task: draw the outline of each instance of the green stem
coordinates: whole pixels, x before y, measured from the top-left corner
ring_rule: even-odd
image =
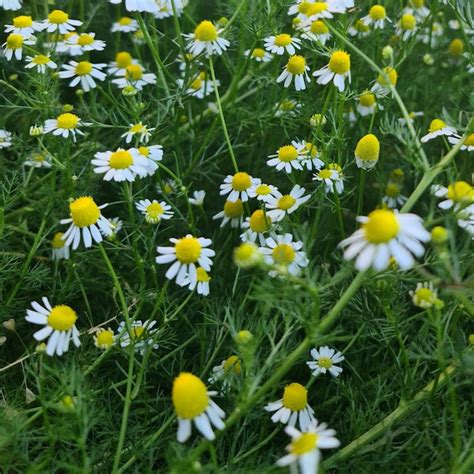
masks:
[[[366,173],[364,170],[360,170],[360,177],[358,193],[357,213],[355,215],[360,216],[362,211],[363,205],[365,186],[366,177]]]

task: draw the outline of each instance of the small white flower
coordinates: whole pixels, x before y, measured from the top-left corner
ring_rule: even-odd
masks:
[[[206,194],[207,193],[203,190],[193,191],[193,196],[192,198],[188,198],[189,203],[196,206],[201,206],[203,205]]]
[[[220,87],[220,81],[216,80],[214,85],[213,81],[207,79],[207,76],[205,72],[200,72],[191,82],[187,83],[182,79],[178,79],[177,83],[180,88],[186,88],[185,92],[197,98],[202,99],[207,96],[211,95],[215,90],[215,86]]]
[[[71,31],[74,31],[76,27],[82,25],[82,21],[69,19],[69,15],[65,12],[61,10],[54,10],[48,14],[48,18],[45,20],[43,20],[43,28],[49,33],[57,32],[63,35]]]
[[[149,128],[140,122],[136,124],[130,124],[130,127],[128,131],[121,135],[121,138],[125,138],[125,141],[127,144],[131,142],[136,135],[138,136],[140,142],[146,144],[151,136],[151,132],[155,130],[155,128]]]
[[[54,236],[51,243],[52,247],[52,260],[57,261],[62,259],[66,259],[66,260],[70,258],[70,252],[69,245],[68,247],[62,237],[65,235],[61,232],[57,232]]]
[[[121,322],[118,327],[117,332],[119,334],[118,339],[121,347],[125,348],[133,344],[135,351],[143,355],[146,349],[150,346],[154,349],[158,349],[159,347],[154,338],[158,334],[158,329],[152,329],[156,325],[156,321],[148,320],[144,322],[138,320],[131,322],[130,332],[127,330],[125,321]]]
[[[342,368],[336,365],[345,359],[341,352],[327,346],[323,346],[318,349],[314,348],[309,352],[314,360],[308,361],[306,363],[311,370],[313,375],[324,374],[328,371],[333,377],[338,377],[343,370]]]
[[[214,54],[221,55],[230,45],[229,41],[221,37],[222,30],[217,28],[213,23],[207,20],[204,20],[199,23],[192,34],[185,34],[184,36],[188,43],[187,47],[190,53],[196,56],[204,52],[207,57]]]
[[[12,133],[6,130],[2,129],[0,129],[0,149],[10,147],[12,144]]]
[[[351,73],[350,69],[351,65],[349,54],[344,51],[339,50],[333,52],[327,65],[317,71],[313,72],[313,76],[318,77],[317,82],[319,84],[325,85],[332,81],[336,87],[341,92],[343,92],[345,88],[345,80],[346,78],[350,84],[351,80]]]
[[[309,68],[304,57],[299,55],[292,55],[289,59],[281,74],[277,77],[277,83],[283,82],[284,87],[288,88],[294,80],[295,89],[296,91],[305,90],[306,88],[306,83],[310,83],[311,79],[308,73]]]
[[[425,282],[423,283],[417,283],[416,289],[413,291],[412,289],[409,293],[412,298],[413,304],[418,307],[425,309],[431,308],[439,302],[437,291],[435,290],[432,282]]]
[[[87,126],[91,124],[81,122],[83,121],[76,114],[68,113],[64,113],[59,115],[56,119],[49,119],[45,121],[44,128],[44,133],[46,134],[52,132],[53,135],[57,136],[61,136],[64,138],[68,138],[70,134],[74,142],[76,141],[76,135],[85,135],[80,128],[82,126]]]
[[[118,21],[113,23],[112,25],[111,32],[117,32],[126,33],[135,32],[140,29],[139,28],[139,24],[136,20],[129,17],[121,17]]]
[[[162,161],[164,153],[162,145],[151,145],[149,146],[141,146],[137,148],[138,153],[147,159],[146,170],[147,168],[147,173],[150,177],[155,173],[159,166],[158,162]]]
[[[37,32],[41,31],[43,27],[41,23],[33,21],[31,16],[22,15],[20,16],[14,17],[12,21],[14,23],[11,25],[5,25],[5,33],[10,33],[22,35],[25,39]]]
[[[233,175],[229,175],[224,179],[224,183],[220,185],[220,195],[228,195],[227,200],[231,202],[236,202],[239,198],[243,203],[249,200],[248,192],[250,188],[254,185],[258,183],[258,179],[251,177],[248,173],[244,172],[238,172]]]
[[[95,39],[95,33],[92,32],[88,33],[83,33],[76,35],[72,35],[64,41],[66,48],[67,52],[72,56],[77,56],[85,53],[91,51],[103,51],[106,45],[105,41]]]
[[[223,219],[220,225],[221,228],[225,226],[229,221],[232,228],[238,228],[242,226],[244,210],[242,200],[238,199],[234,202],[227,200],[224,205],[224,209],[220,212],[213,216],[213,220]]]
[[[392,209],[396,209],[402,206],[407,201],[407,197],[401,195],[401,190],[399,185],[393,182],[389,182],[386,187],[384,196],[382,202]]]
[[[83,61],[79,62],[71,61],[69,63],[62,66],[63,69],[59,72],[59,77],[66,79],[73,78],[69,85],[71,87],[76,87],[79,83],[83,90],[87,92],[92,89],[97,87],[95,80],[104,81],[106,77],[106,74],[100,70],[107,66],[105,63],[93,64],[88,61]]]
[[[305,195],[305,188],[298,185],[295,185],[288,195],[284,195],[279,191],[275,191],[274,195],[266,201],[267,210],[267,215],[271,218],[273,222],[280,222],[285,216],[290,214],[297,210],[301,205],[305,203],[310,199],[311,195]]]
[[[416,34],[417,28],[417,22],[416,18],[413,14],[413,11],[408,9],[403,14],[396,27],[396,34],[401,37],[404,42]]]
[[[30,159],[24,161],[23,164],[25,166],[35,168],[48,168],[48,169],[52,167],[52,165],[48,158],[45,154],[39,153],[34,153],[36,154],[32,154]]]
[[[267,37],[264,41],[264,46],[267,51],[273,54],[282,55],[286,52],[290,55],[295,55],[297,50],[301,48],[301,40],[288,34],[279,34],[279,35]]]
[[[10,61],[14,55],[17,60],[22,60],[23,50],[23,45],[33,45],[36,43],[36,39],[32,36],[25,38],[19,34],[12,33],[8,35],[5,43],[3,43],[3,51],[5,59]]]
[[[421,138],[421,143],[425,143],[439,136],[449,136],[456,135],[457,137],[457,132],[455,128],[447,125],[445,122],[439,119],[435,119],[431,121],[428,131],[428,133]]]
[[[318,170],[324,166],[324,162],[319,159],[319,154],[318,150],[315,145],[310,142],[302,141],[298,141],[294,140],[296,141],[292,141],[292,145],[297,149],[298,153],[298,157],[301,162],[302,166],[307,168],[309,171],[314,169]]]
[[[293,145],[284,145],[278,149],[276,154],[269,155],[270,160],[267,160],[267,166],[275,167],[277,171],[283,170],[287,173],[291,173],[293,169],[302,170],[303,168],[298,149],[296,148],[297,143],[293,142],[292,141]]]
[[[438,208],[445,210],[452,209],[456,212],[474,202],[474,188],[468,183],[464,181],[457,181],[446,187],[439,185],[433,185],[431,189],[433,194],[437,197],[446,199],[439,203]]]
[[[108,181],[112,180],[118,182],[126,181],[133,182],[137,176],[142,177],[147,175],[148,160],[134,148],[126,150],[119,147],[116,151],[97,152],[94,156],[95,158],[91,162],[94,167],[95,174],[104,174],[103,181]]]
[[[148,73],[144,72],[144,68],[139,64],[134,63],[127,66],[124,76],[112,80],[112,82],[122,89],[128,86],[132,86],[138,90],[142,90],[144,86],[156,83],[156,75],[152,73]]]
[[[247,230],[241,235],[242,242],[254,242],[258,239],[261,246],[265,246],[266,242],[266,236],[272,228],[272,220],[262,209],[258,209],[253,212],[251,216],[246,218],[245,222],[242,224],[242,228]]]
[[[470,151],[474,151],[474,133],[472,133],[466,137],[463,141],[463,143],[460,148],[460,150],[472,152]],[[449,144],[450,143],[454,145],[457,145],[462,138],[457,136],[452,135],[448,137]]]
[[[26,60],[27,63],[25,67],[27,69],[36,68],[37,72],[44,74],[48,68],[53,69],[57,69],[57,64],[50,59],[49,55],[38,54],[32,57],[27,55]]]
[[[197,276],[196,282],[192,282],[188,275],[179,285],[183,287],[187,286],[190,291],[196,290],[198,294],[204,296],[208,296],[210,292],[210,287],[209,283],[211,278],[206,270],[201,267],[197,267],[196,272]]]
[[[375,29],[383,29],[385,26],[385,22],[392,22],[387,16],[385,8],[381,5],[377,4],[371,7],[368,15],[361,18],[362,23],[367,26],[371,26]]]
[[[335,163],[330,163],[328,167],[320,170],[313,176],[313,180],[323,182],[325,186],[325,193],[334,193],[341,194],[344,190],[343,173],[341,167]]]
[[[136,203],[137,210],[141,212],[145,217],[146,222],[153,224],[157,224],[163,219],[167,220],[172,218],[174,214],[171,210],[172,209],[170,205],[163,201],[160,202],[156,200],[151,201],[148,199],[144,199],[146,200],[141,200]]]
[[[252,50],[246,50],[243,54],[247,57],[249,57],[257,62],[266,63],[271,61],[273,57],[270,53],[261,48],[255,48]]]
[[[260,201],[266,202],[270,199],[275,196],[275,193],[279,190],[275,186],[262,183],[260,179],[256,178],[254,184],[249,188],[248,193],[249,198],[255,198]]]

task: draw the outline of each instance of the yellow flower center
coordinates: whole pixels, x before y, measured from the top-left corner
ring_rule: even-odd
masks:
[[[218,36],[218,33],[216,28],[212,22],[205,20],[200,23],[196,28],[194,32],[194,35],[197,40],[205,42],[211,42],[216,40]]]
[[[463,143],[466,146],[474,146],[474,133],[472,133],[466,137]]]
[[[407,13],[401,16],[400,25],[403,30],[414,30],[416,26],[416,18],[412,15]]]
[[[361,138],[358,143],[355,150],[355,155],[360,159],[364,161],[376,161],[379,159],[380,145],[379,141],[376,136],[372,134],[368,134]]]
[[[288,265],[294,261],[296,255],[294,250],[292,246],[288,244],[279,244],[273,249],[272,253],[272,257],[275,263],[281,265]]]
[[[275,36],[274,44],[279,47],[285,47],[291,44],[292,40],[292,37],[288,34],[280,34]]]
[[[70,203],[70,212],[74,225],[81,228],[89,226],[96,223],[100,216],[100,210],[95,202],[92,197],[88,196],[84,196],[77,199]]]
[[[67,331],[72,328],[75,323],[77,319],[76,312],[70,307],[66,305],[57,305],[59,306],[54,306],[48,316],[48,325],[55,330],[60,331]]]
[[[92,64],[88,61],[82,61],[78,63],[78,64],[75,71],[78,76],[82,76],[85,75],[90,74],[93,68]]]
[[[41,65],[45,65],[49,62],[49,58],[47,56],[43,55],[40,54],[33,57],[32,62],[35,64]]]
[[[286,66],[287,71],[290,73],[294,75],[298,75],[303,74],[306,68],[306,62],[304,57],[299,55],[295,55],[290,57]]]
[[[233,370],[238,376],[241,372],[241,366],[239,358],[235,355],[232,355],[229,357],[224,361],[223,368],[225,372],[230,372],[228,371]]]
[[[335,51],[331,56],[329,63],[329,68],[333,73],[340,74],[346,74],[350,69],[350,55],[344,51]]]
[[[296,203],[296,199],[290,195],[283,195],[278,201],[278,208],[282,210],[287,210],[289,209]]]
[[[398,79],[398,75],[397,71],[393,68],[389,66],[388,66],[383,69],[383,71],[388,78],[391,84],[394,86],[396,85]],[[377,82],[381,85],[384,86],[388,85],[388,84],[384,75],[380,74],[377,78]]]
[[[265,56],[265,52],[264,49],[260,48],[255,48],[252,52],[251,56],[255,58],[262,58]]]
[[[129,79],[136,81],[141,79],[143,76],[143,69],[140,65],[136,64],[130,64],[126,69],[126,78]]]
[[[91,35],[84,33],[82,33],[79,37],[77,41],[78,45],[82,46],[86,46],[91,45],[94,41],[94,37]]]
[[[199,258],[201,254],[202,247],[198,239],[192,236],[188,236],[180,239],[176,242],[175,246],[175,250],[177,258],[181,263],[188,264],[196,262]]]
[[[293,101],[289,99],[286,100],[282,101],[281,105],[280,103],[280,108],[281,110],[290,111],[296,108],[296,103]]]
[[[458,39],[454,39],[450,44],[448,50],[449,54],[453,56],[458,57],[462,55],[464,51],[464,44],[462,40]]]
[[[251,216],[249,221],[250,229],[255,232],[262,233],[268,231],[271,226],[271,219],[264,214],[263,210],[255,210]]]
[[[62,236],[65,235],[61,232],[57,232],[54,236],[52,241],[52,245],[53,249],[57,249],[62,248],[65,246],[65,240],[62,239]]]
[[[23,15],[13,18],[13,26],[17,28],[24,28],[31,27],[33,23],[32,18],[33,17],[29,16],[28,16]]]
[[[23,45],[23,36],[19,34],[10,34],[7,38],[6,42],[7,44],[7,48],[13,50],[17,49],[21,49]]]
[[[327,357],[320,357],[318,361],[318,365],[323,368],[328,369],[332,367],[333,365],[331,358]]]
[[[209,400],[206,387],[200,379],[191,373],[182,373],[173,381],[172,395],[172,399],[175,410],[179,418],[186,419],[192,419],[202,414],[208,406]]]
[[[146,127],[142,124],[135,124],[130,128],[129,132],[134,133],[142,133],[146,131]]]
[[[305,148],[306,154],[314,158],[315,157],[317,156],[318,152],[317,148],[314,144],[307,142],[305,144]]]
[[[261,184],[257,186],[255,190],[256,195],[261,196],[265,196],[270,194],[271,192],[271,187],[266,184]]]
[[[394,183],[391,183],[387,184],[385,191],[386,196],[394,198],[399,196],[400,194],[400,189],[398,185]]]
[[[116,54],[115,61],[117,65],[118,68],[123,69],[127,68],[128,66],[132,64],[133,59],[130,53],[126,52],[123,51]]]
[[[240,264],[246,264],[252,261],[257,254],[258,250],[254,243],[250,243],[245,242],[240,245],[234,249],[234,260]]]
[[[125,169],[129,167],[133,164],[133,158],[130,152],[123,150],[119,150],[114,152],[110,155],[109,164],[111,168],[116,169]]]
[[[336,163],[331,163],[328,165],[328,169],[336,171],[339,173],[342,173],[342,169],[341,166]]]
[[[360,32],[366,32],[370,30],[369,26],[364,23],[361,19],[360,19],[356,21],[355,25],[354,25],[356,30]]]
[[[376,102],[376,99],[374,94],[368,91],[364,91],[360,96],[359,98],[359,102],[362,106],[369,107],[373,106]]]
[[[224,215],[230,218],[237,218],[243,215],[243,204],[242,202],[239,198],[238,200],[234,202],[226,201],[224,205]]]
[[[144,156],[147,157],[149,156],[150,151],[148,147],[142,146],[138,148],[139,153]]]
[[[137,341],[144,338],[146,334],[146,330],[145,327],[141,326],[133,326],[131,329],[131,338],[135,341]]]
[[[326,34],[330,31],[326,25],[323,21],[317,20],[319,21],[315,21],[311,24],[310,31],[313,33],[318,35],[321,34]]]
[[[425,2],[424,0],[411,0],[411,4],[412,4],[414,8],[418,9],[423,7]]]
[[[73,129],[77,127],[79,122],[79,118],[77,115],[70,113],[66,113],[59,115],[57,118],[57,127],[61,129],[69,129],[67,130]]]
[[[332,176],[332,171],[328,169],[324,169],[320,171],[318,175],[321,179],[330,179]]]
[[[251,179],[249,175],[247,173],[243,172],[238,172],[233,176],[232,181],[232,188],[237,191],[244,191],[248,189],[251,185]]]
[[[429,127],[429,131],[430,133],[441,130],[446,127],[446,126],[445,122],[439,119],[436,119],[432,120]]]
[[[307,404],[307,391],[305,387],[298,383],[291,383],[285,387],[283,397],[283,406],[293,411],[300,411],[304,409]]]
[[[103,330],[98,333],[97,332],[96,340],[97,346],[101,348],[108,348],[112,346],[114,341],[114,336],[112,331],[110,330]]]
[[[209,282],[211,278],[210,277],[208,273],[201,267],[199,267],[196,269],[197,275],[197,281],[200,282]]]
[[[415,294],[418,299],[425,302],[432,302],[435,297],[432,291],[428,288],[422,287],[415,291]]]
[[[301,14],[305,15],[310,11],[311,3],[307,1],[302,1],[298,6],[298,12]]]
[[[369,11],[369,16],[375,21],[382,20],[386,18],[386,11],[384,7],[380,5],[373,5]]]
[[[377,244],[386,243],[396,237],[399,231],[399,224],[394,213],[392,211],[384,209],[376,210],[370,213],[368,217],[368,221],[362,226],[366,238],[370,243]]]
[[[153,202],[146,208],[146,212],[149,217],[153,220],[159,220],[159,219],[162,215],[164,211],[164,210],[161,204],[157,202]]]
[[[328,7],[326,3],[324,2],[316,2],[311,4],[307,13],[308,16],[310,16],[321,13],[324,11],[326,11]]]
[[[63,11],[61,10],[54,10],[48,15],[48,19],[49,23],[54,24],[62,24],[66,23],[69,19],[69,15]]]
[[[297,439],[293,440],[290,446],[290,451],[292,455],[300,456],[305,454],[315,449],[316,449],[319,436],[315,433],[302,433]]]
[[[191,82],[190,86],[193,90],[197,90],[201,89],[203,82],[200,76],[199,75]]]
[[[290,162],[298,158],[298,154],[297,150],[294,146],[290,145],[286,145],[288,146],[283,146],[279,148],[277,153],[278,155],[278,159],[283,162]]]
[[[455,202],[470,202],[474,201],[474,189],[471,185],[464,181],[458,181],[453,184],[448,186],[447,197],[451,200]]]
[[[127,26],[131,24],[132,22],[132,18],[128,17],[121,17],[118,22],[121,26]]]

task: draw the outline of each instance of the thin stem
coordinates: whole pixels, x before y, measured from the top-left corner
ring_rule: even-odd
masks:
[[[355,215],[360,216],[362,211],[363,205],[365,187],[366,177],[366,173],[364,170],[360,170],[360,176],[358,194],[357,213]]]

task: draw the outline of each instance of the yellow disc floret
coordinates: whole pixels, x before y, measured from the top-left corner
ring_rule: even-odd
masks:
[[[248,189],[251,185],[251,179],[248,173],[242,172],[237,172],[232,178],[232,188],[237,191],[244,191]]]
[[[400,25],[403,30],[414,30],[416,26],[416,18],[411,14],[407,13],[401,16]]]
[[[355,154],[360,160],[365,161],[376,161],[379,159],[380,145],[379,141],[375,135],[371,134],[367,134],[359,140],[355,150]]]
[[[312,16],[316,14],[319,14],[327,10],[328,6],[326,2],[315,2],[311,4],[307,13],[307,16]]]
[[[312,23],[310,29],[311,33],[318,35],[325,34],[329,33],[329,29],[326,24],[322,21],[321,20],[317,20]]]
[[[204,20],[197,26],[194,32],[194,36],[198,41],[209,42],[215,41],[217,39],[218,33],[216,28],[213,23],[207,20]]]
[[[14,18],[13,19],[13,26],[16,28],[27,28],[32,26],[33,24],[32,17],[30,16],[22,15]]]
[[[65,240],[61,237],[63,237],[64,233],[60,232],[56,232],[52,240],[52,245],[53,249],[59,249],[64,247],[65,245]]]
[[[369,91],[364,91],[359,97],[359,104],[365,107],[371,107],[376,103],[376,99],[374,94]]]
[[[209,399],[205,385],[198,377],[190,373],[182,373],[173,381],[172,395],[172,399],[175,410],[179,418],[184,419],[193,419],[200,415],[205,411],[209,404]]]
[[[19,34],[10,34],[7,38],[6,42],[7,48],[12,50],[21,49],[23,45],[23,36]]]
[[[433,120],[432,120],[429,127],[429,131],[430,133],[438,131],[443,129],[446,127],[446,123],[443,121],[439,119],[435,119]]]
[[[453,39],[448,48],[448,51],[451,56],[457,57],[461,56],[464,52],[464,44],[462,40],[457,38]]]
[[[142,79],[143,75],[143,69],[140,65],[136,64],[130,64],[126,69],[126,78],[135,81]]]
[[[384,7],[380,5],[375,5],[370,8],[369,12],[369,16],[375,21],[377,21],[382,20],[386,18],[386,11]]]
[[[298,383],[291,383],[285,387],[283,397],[283,406],[293,411],[300,411],[304,409],[307,404],[307,391],[305,387]]]
[[[178,240],[175,245],[175,250],[177,259],[182,263],[187,264],[193,263],[197,261],[201,255],[202,247],[198,239],[192,236],[188,236]]]
[[[279,209],[283,210],[287,210],[294,206],[296,202],[296,200],[293,196],[289,195],[283,195],[283,196],[279,198],[277,205]]]
[[[385,190],[385,195],[389,197],[394,198],[398,197],[400,194],[400,187],[395,183],[388,183]]]
[[[70,210],[70,214],[73,221],[74,225],[81,228],[83,227],[87,227],[97,222],[100,216],[100,210],[95,202],[92,197],[88,196],[84,196],[76,199],[69,204]]]
[[[123,51],[116,54],[115,61],[117,65],[118,68],[123,69],[127,68],[128,66],[132,64],[133,59],[130,53]]]
[[[230,371],[236,372],[234,373],[238,375],[241,373],[241,366],[239,358],[235,355],[232,355],[226,359],[223,364],[223,366],[224,372],[228,373]]]
[[[131,24],[133,20],[129,17],[121,17],[118,21],[119,25],[123,26],[127,26]]]
[[[76,312],[70,307],[66,305],[57,305],[59,306],[54,306],[48,316],[48,325],[55,330],[60,331],[67,331],[73,327],[77,319]]]
[[[298,152],[296,148],[292,145],[287,145],[279,148],[277,153],[278,155],[278,159],[283,162],[290,162],[298,158]]]
[[[368,215],[368,220],[362,227],[366,238],[370,243],[377,244],[386,243],[388,242],[398,235],[400,225],[395,215],[392,211],[384,209],[380,209],[372,212]]]
[[[49,23],[54,24],[62,24],[66,23],[69,19],[69,15],[63,11],[61,10],[53,10],[50,14],[49,12],[48,19]]]
[[[271,225],[271,219],[260,209],[253,212],[250,218],[249,223],[250,229],[255,232],[260,233],[266,232],[270,229]]]
[[[447,197],[454,202],[458,202],[469,203],[474,201],[474,188],[468,183],[464,181],[458,181],[448,186]]]
[[[289,58],[286,68],[288,72],[294,75],[298,75],[303,74],[306,68],[306,62],[304,57],[300,55],[294,55]]]
[[[77,41],[77,44],[81,46],[87,46],[91,45],[94,41],[94,37],[92,35],[84,33],[81,33]]]
[[[291,44],[292,40],[292,38],[290,35],[286,34],[280,34],[275,36],[274,44],[279,47],[285,47]]]
[[[329,63],[329,68],[331,72],[342,75],[347,73],[350,69],[350,55],[344,51],[339,50],[332,53]]]
[[[310,433],[302,433],[299,437],[292,441],[290,448],[290,453],[294,455],[299,456],[303,455],[315,449],[316,449],[319,436],[315,433],[308,432]]]
[[[276,246],[272,251],[272,257],[275,263],[279,265],[287,265],[291,264],[294,260],[296,255],[294,250],[292,246],[288,244],[283,243]]]
[[[112,331],[108,329],[104,330],[100,330],[96,335],[96,345],[100,348],[105,348],[103,349],[109,348],[113,345],[114,341],[114,335]]]
[[[198,267],[196,270],[196,277],[198,282],[208,282],[212,279],[211,278],[207,272],[202,267]]]
[[[109,160],[109,166],[114,169],[125,169],[130,167],[133,163],[133,158],[130,152],[125,150],[118,150],[115,152],[111,153]]]
[[[35,56],[34,56],[32,60],[33,63],[39,65],[44,65],[48,64],[50,60],[48,56],[40,54]]]
[[[242,202],[239,198],[238,200],[234,202],[228,201],[225,202],[224,207],[224,213],[226,217],[233,218],[238,218],[242,216],[243,212],[243,204]]]
[[[332,359],[328,357],[320,357],[317,362],[319,366],[326,369],[330,369],[333,365]]]
[[[148,219],[152,222],[158,222],[163,214],[164,210],[161,204],[157,202],[152,202],[146,209],[146,215]]]
[[[265,54],[265,51],[261,48],[256,48],[252,51],[251,55],[253,58],[257,58],[261,59],[264,58]]]
[[[56,120],[57,120],[57,128],[62,129],[68,129],[66,130],[75,129],[78,125],[79,121],[79,117],[77,115],[70,113],[66,113],[59,115]]]
[[[384,74],[380,74],[377,78],[377,82],[381,85],[386,86],[388,85],[388,83],[385,76],[387,76],[390,83],[394,86],[397,84],[398,77],[398,73],[397,72],[393,67],[389,66],[388,66],[383,69]]]
[[[92,72],[93,66],[89,61],[80,61],[76,67],[75,71],[78,76],[81,76],[89,74]]]

